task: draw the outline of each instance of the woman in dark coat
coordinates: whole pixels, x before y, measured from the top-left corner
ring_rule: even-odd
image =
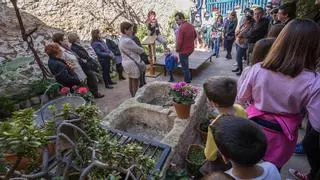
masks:
[[[51,44],[46,45],[45,49],[45,53],[49,56],[48,66],[51,72],[54,76],[57,82],[64,86],[71,88],[75,85],[80,87],[81,83],[77,75],[74,71],[74,67],[70,63],[65,60],[61,59],[62,53],[58,44],[54,43],[53,43]]]
[[[232,59],[231,53],[232,49],[233,42],[235,41],[235,30],[237,26],[237,17],[236,12],[231,12],[229,16],[229,22],[227,26],[225,28],[224,36],[226,44],[227,55],[226,56],[227,59]]]
[[[112,52],[108,47],[105,42],[101,39],[100,32],[99,30],[93,30],[91,33],[92,36],[92,40],[91,45],[95,52],[102,67],[103,71],[103,78],[105,83],[105,87],[108,89],[113,89],[113,88],[111,85],[117,84],[111,80],[110,73],[110,62],[115,56]]]
[[[75,33],[71,33],[68,35],[68,39],[71,44],[71,49],[78,57],[80,59],[79,62],[83,70],[87,76],[87,84],[90,90],[95,98],[101,98],[105,96],[101,94],[98,91],[98,81],[95,72],[98,71],[98,65],[96,61],[92,58],[86,50],[86,49],[81,46],[79,36]]]

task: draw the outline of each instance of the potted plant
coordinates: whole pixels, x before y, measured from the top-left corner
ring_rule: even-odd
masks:
[[[187,164],[187,168],[190,174],[195,175],[197,175],[199,171],[199,170],[204,163],[206,159],[205,158],[204,151],[204,147],[200,145],[196,144],[191,144],[188,149],[187,154],[186,160]]]
[[[33,124],[34,115],[34,110],[30,108],[21,110],[14,112],[12,118],[8,121],[0,123],[0,153],[3,154],[5,162],[11,166],[8,172],[6,172],[5,179],[9,179],[13,175],[15,170],[20,169],[26,169],[30,165],[35,163],[40,160],[41,148],[48,144],[48,138],[47,133],[44,129],[40,129]]]
[[[204,141],[202,142],[206,142],[208,129],[209,126],[212,121],[213,120],[219,115],[215,112],[213,112],[209,114],[207,118],[206,118],[199,124],[197,129],[200,134],[201,138]]]
[[[187,119],[189,116],[190,112],[191,104],[193,104],[196,96],[198,92],[198,89],[184,82],[177,82],[179,83],[172,84],[170,87],[169,95],[172,97],[174,106],[178,117],[182,119]]]

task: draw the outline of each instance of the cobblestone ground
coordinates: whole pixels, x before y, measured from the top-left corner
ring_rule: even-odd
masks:
[[[235,63],[235,49],[233,47],[232,60],[226,60],[225,55],[227,54],[222,50],[219,58],[213,58],[212,62],[206,62],[198,71],[193,74],[193,79],[192,84],[201,86],[206,79],[211,76],[231,76],[237,78],[237,77],[231,70],[236,67],[232,65]],[[100,92],[105,95],[105,98],[95,100],[97,104],[101,109],[105,116],[114,109],[118,107],[121,103],[130,98],[130,94],[128,88],[128,80],[117,82],[114,89],[105,89],[103,84],[100,84],[99,87]],[[281,174],[283,179],[294,179],[288,172],[288,168],[293,168],[301,170],[303,172],[307,173],[310,168],[304,155],[294,155],[289,161],[282,169]],[[158,81],[167,81],[169,77],[162,74],[156,78],[147,78],[147,82]],[[183,81],[183,73],[179,70],[174,73],[175,81]],[[302,128],[299,132],[299,140],[303,138],[304,134],[304,130]],[[160,67],[157,71],[163,71]]]

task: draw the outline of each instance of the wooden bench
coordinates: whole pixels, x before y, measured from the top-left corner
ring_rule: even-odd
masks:
[[[213,53],[209,51],[201,51],[195,50],[189,57],[189,68],[191,76],[192,78],[192,72],[198,69],[202,65],[209,60],[210,62],[212,61]],[[154,65],[158,66],[162,66],[164,69],[164,75],[166,76],[165,56],[166,55],[161,55],[163,56],[160,56]],[[182,68],[180,63],[179,62],[178,68]],[[173,54],[178,54],[174,52],[173,52]]]

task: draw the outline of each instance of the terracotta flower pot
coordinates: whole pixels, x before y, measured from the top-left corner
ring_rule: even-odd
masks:
[[[31,165],[32,161],[32,159],[30,158],[22,157],[22,158],[16,170],[23,170],[27,169],[27,167]],[[5,162],[11,165],[15,164],[15,163],[17,159],[17,155],[15,154],[4,153],[3,156],[5,160]]]
[[[177,115],[180,119],[188,119],[189,117],[191,106],[191,104],[186,105],[177,103],[173,101],[173,104],[175,108]]]

